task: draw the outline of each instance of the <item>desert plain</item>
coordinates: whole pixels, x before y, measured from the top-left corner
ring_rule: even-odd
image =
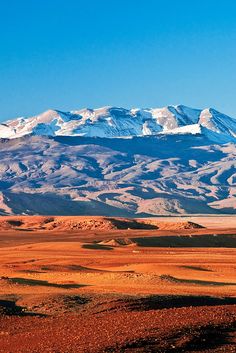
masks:
[[[67,353],[86,352],[90,353],[111,352],[152,352],[171,353],[186,352],[197,353],[236,352],[236,216],[214,216],[159,217],[144,219],[127,219],[107,217],[47,216],[0,216],[0,352],[28,353],[36,352]]]

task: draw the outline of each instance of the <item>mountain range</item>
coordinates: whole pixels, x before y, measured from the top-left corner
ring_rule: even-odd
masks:
[[[236,120],[211,108],[201,110],[179,105],[161,108],[131,109],[112,107],[105,107],[97,109],[84,109],[67,112],[56,110],[50,110],[33,117],[10,120],[0,124],[0,214],[52,214],[126,216],[134,217],[153,216],[167,214],[195,214],[236,213]]]

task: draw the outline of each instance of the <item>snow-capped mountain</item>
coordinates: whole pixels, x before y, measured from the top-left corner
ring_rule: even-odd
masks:
[[[0,214],[77,214],[120,216],[143,216],[178,213],[182,214],[193,213],[236,213],[236,120],[211,109],[198,110],[180,106],[169,106],[165,108],[145,109],[126,109],[109,107],[92,110],[86,109],[67,113],[51,110],[31,118],[20,118],[0,124]]]
[[[198,109],[194,109],[181,105],[176,106],[169,106],[162,108],[136,109],[126,110],[128,109],[113,107],[105,107],[97,109],[84,109],[76,111],[66,112],[62,112],[58,110],[49,110],[36,116],[28,118],[19,118],[0,124],[0,138],[15,138],[31,134],[35,135],[58,136],[76,136],[99,137],[106,137],[108,138],[153,135],[162,134],[182,134],[180,133],[203,134],[208,135],[209,138],[219,140],[220,138],[223,142],[236,140],[236,120],[216,111],[210,108],[202,110]]]

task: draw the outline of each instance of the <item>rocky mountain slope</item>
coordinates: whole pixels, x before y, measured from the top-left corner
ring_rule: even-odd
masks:
[[[70,113],[62,113],[58,111],[49,111],[33,118],[12,120],[0,125],[0,204],[1,214],[99,215],[133,217],[178,213],[236,213],[236,120],[212,109],[198,110],[181,106],[157,109],[129,110],[118,108],[103,108],[95,110],[82,110]]]

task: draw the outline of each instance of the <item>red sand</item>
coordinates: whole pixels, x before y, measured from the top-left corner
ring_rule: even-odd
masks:
[[[130,225],[129,220],[108,220],[103,217],[60,217],[45,223],[45,216],[30,217],[5,217],[0,220],[0,266],[1,270],[0,287],[0,352],[122,352],[226,352],[236,352],[235,324],[236,320],[236,218],[199,219],[187,218],[183,220],[152,220],[152,225],[169,223],[170,229],[113,229],[114,225]],[[190,221],[207,226],[207,228],[184,227]],[[57,226],[50,230],[46,225],[56,221]],[[78,229],[78,225],[83,224],[84,229]],[[227,224],[227,229],[221,225]],[[9,225],[9,220],[14,222]]]

